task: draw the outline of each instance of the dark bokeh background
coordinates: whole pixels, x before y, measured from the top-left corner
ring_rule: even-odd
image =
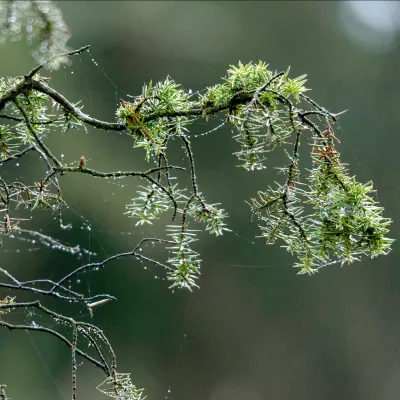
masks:
[[[150,399],[192,400],[327,399],[391,400],[400,397],[400,278],[397,243],[390,255],[340,268],[332,265],[313,277],[299,276],[290,266],[293,261],[280,246],[267,247],[253,236],[260,234],[245,202],[274,178],[273,166],[283,162],[281,149],[271,156],[270,171],[250,174],[235,168],[236,160],[231,154],[238,149],[228,127],[192,140],[200,185],[210,202],[221,202],[230,215],[230,227],[234,232],[217,239],[203,235],[197,248],[203,255],[201,290],[171,294],[162,271],[150,266],[146,271],[135,260],[125,259],[71,283],[74,288],[114,294],[119,300],[95,310],[93,322],[101,327],[115,346],[121,372],[132,372],[132,380],[147,391]],[[139,93],[143,82],[160,80],[170,75],[185,87],[197,90],[217,83],[231,63],[265,60],[273,70],[285,70],[290,64],[292,77],[307,73],[311,97],[334,113],[348,109],[336,127],[343,159],[360,181],[373,180],[386,215],[394,220],[391,237],[398,238],[399,166],[399,50],[400,4],[393,2],[71,2],[57,2],[73,34],[69,44],[73,49],[91,43],[90,53],[74,59],[73,66],[51,73],[53,85],[73,101],[83,100],[85,112],[106,120],[113,120],[118,98]],[[63,195],[73,208],[66,215],[76,228],[70,233],[59,233],[53,219],[43,214],[43,231],[96,252],[99,260],[115,252],[131,250],[143,234],[163,235],[161,224],[144,230],[123,216],[124,206],[134,194],[135,182],[104,182],[81,176],[63,177]],[[0,330],[0,383],[8,384],[8,395],[13,399],[70,399],[70,351],[52,337]],[[132,150],[131,138],[90,129],[50,134],[49,145],[57,155],[65,154],[66,162],[76,162],[83,153],[92,167],[106,171],[145,168],[141,151]],[[28,244],[4,239],[0,254],[0,264],[19,277],[59,277],[76,265],[76,258]],[[1,47],[0,75],[11,76],[23,74],[35,65],[25,44],[18,41]],[[78,368],[78,400],[106,398],[94,389],[104,378],[99,370],[85,362]],[[32,155],[8,173],[30,168],[34,181],[44,172]],[[203,133],[220,123],[216,120],[196,127],[196,133]],[[90,322],[87,312],[76,307],[71,315]],[[38,314],[32,314],[25,321],[45,322]],[[91,224],[91,231],[82,228],[81,214]],[[183,154],[177,149],[176,162],[184,162]]]

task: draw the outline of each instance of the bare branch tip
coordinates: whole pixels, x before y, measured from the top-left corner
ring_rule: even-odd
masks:
[[[347,112],[349,110],[345,109],[347,110],[344,110],[336,114],[331,114],[332,116],[336,118],[337,117]]]

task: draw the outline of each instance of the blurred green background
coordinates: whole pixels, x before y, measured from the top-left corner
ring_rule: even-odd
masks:
[[[260,233],[245,201],[276,178],[273,167],[286,163],[281,148],[271,155],[269,171],[248,173],[235,167],[237,160],[231,154],[238,149],[228,126],[192,140],[200,188],[210,202],[220,202],[230,216],[229,226],[234,232],[217,239],[203,234],[197,248],[203,257],[200,291],[170,293],[163,271],[128,258],[108,265],[104,270],[81,276],[70,285],[92,293],[111,293],[119,299],[95,310],[92,322],[101,327],[114,345],[121,372],[132,372],[132,382],[145,389],[150,399],[191,400],[332,399],[397,400],[400,392],[400,294],[397,242],[390,255],[345,266],[330,266],[313,277],[297,276],[291,265],[294,260],[278,245],[267,248],[261,239],[253,238]],[[230,64],[264,61],[274,70],[291,69],[291,77],[308,74],[309,96],[334,113],[348,109],[335,126],[343,159],[361,182],[373,180],[386,215],[394,220],[390,237],[399,238],[398,217],[399,127],[400,2],[214,2],[56,1],[73,36],[68,45],[75,49],[90,43],[90,54],[74,57],[72,66],[50,73],[52,85],[74,102],[81,100],[86,113],[105,120],[113,120],[119,98],[140,93],[143,82],[162,80],[168,75],[187,88],[196,91],[219,82]],[[71,232],[59,232],[53,217],[43,213],[41,229],[73,245],[78,243],[97,253],[96,260],[120,251],[130,251],[143,235],[164,235],[162,223],[143,229],[123,215],[125,205],[135,195],[136,181],[105,182],[88,177],[70,176],[62,177],[63,197],[71,206],[64,218],[75,225]],[[0,383],[6,383],[11,399],[70,399],[70,351],[53,337],[33,333],[1,331],[0,336]],[[105,171],[147,168],[141,150],[133,150],[130,137],[91,129],[50,133],[48,143],[56,155],[64,154],[65,162],[77,162],[83,153],[90,167]],[[85,261],[37,246],[4,238],[0,253],[0,265],[21,279],[37,277],[58,278]],[[24,42],[9,42],[1,47],[0,76],[14,76],[26,73],[35,65]],[[78,368],[78,400],[107,398],[94,388],[105,378],[99,370],[85,362]],[[43,169],[32,154],[6,173],[18,175],[27,170],[34,181],[40,179]],[[81,320],[91,321],[86,309],[41,300]],[[194,132],[201,135],[220,124],[217,118],[197,125]],[[43,316],[21,314],[22,321],[45,323]],[[184,155],[177,145],[175,163],[185,163]],[[158,250],[150,246],[144,251],[151,255]],[[92,227],[88,232],[82,218]],[[9,293],[1,290],[0,299]]]

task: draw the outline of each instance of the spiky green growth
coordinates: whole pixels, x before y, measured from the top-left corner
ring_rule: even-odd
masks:
[[[181,252],[179,245],[188,248],[187,217],[206,223],[206,230],[219,235],[226,230],[223,211],[207,205],[198,193],[193,160],[187,128],[194,118],[207,118],[224,111],[227,121],[237,128],[237,134],[232,137],[239,143],[240,149],[233,154],[240,160],[239,166],[251,171],[266,168],[266,154],[279,146],[292,143],[294,147],[292,155],[285,150],[291,164],[279,170],[287,175],[285,182],[274,189],[259,192],[259,198],[251,201],[252,211],[260,218],[262,234],[268,244],[282,238],[288,251],[298,257],[299,261],[295,266],[299,268],[301,273],[311,273],[328,264],[337,261],[349,263],[360,258],[361,253],[370,257],[389,252],[392,240],[385,238],[391,220],[382,217],[382,208],[377,206],[371,197],[372,183],[360,184],[348,175],[334,146],[336,141],[331,126],[335,117],[306,96],[305,75],[293,79],[289,78],[289,70],[280,73],[269,71],[267,63],[231,65],[221,83],[208,88],[204,94],[197,94],[197,100],[191,100],[193,95],[183,89],[168,77],[165,81],[144,86],[141,96],[135,98],[133,103],[122,102],[117,114],[121,122],[125,122],[135,138],[136,147],[145,147],[147,161],[152,156],[167,160],[168,140],[172,137],[181,138],[185,144],[192,169],[193,191],[191,196],[180,196],[179,201],[187,205],[177,209],[183,216],[180,235],[174,237],[177,242],[176,252],[181,256],[170,259],[174,265],[182,265],[170,276],[179,287],[194,287],[194,281],[187,285],[186,277],[194,276],[197,270],[190,261],[186,262],[185,255],[190,253]],[[137,202],[128,206],[130,216],[141,217],[140,223],[148,222],[170,208],[170,198],[160,191],[157,195],[152,187],[142,195],[142,210]],[[298,148],[305,131],[311,131],[313,168],[310,172],[307,185],[300,181],[300,173]],[[305,111],[297,107],[304,103],[312,108]],[[320,121],[316,124],[309,119],[316,115]]]
[[[1,306],[6,305],[11,305],[16,303],[15,300],[16,297],[13,297],[7,296],[2,300],[0,300],[0,317],[3,315],[10,313],[12,310],[12,308],[6,308],[2,309]],[[0,269],[2,272],[3,270]]]
[[[206,204],[196,204],[192,203],[188,211],[189,215],[193,216],[194,220],[197,222],[202,222],[206,225],[205,230],[212,234],[218,236],[222,235],[224,231],[230,231],[226,226],[224,220],[227,216],[223,209],[216,208],[217,204],[208,205]]]
[[[182,89],[169,76],[163,82],[159,82],[153,85],[151,81],[148,85],[143,85],[142,95],[135,98],[133,103],[121,101],[121,106],[117,111],[117,116],[120,121],[126,123],[135,139],[135,147],[143,147],[146,152],[146,159],[149,160],[151,155],[156,156],[165,153],[167,140],[171,137],[180,135],[187,131],[186,126],[190,124],[191,119],[184,116],[176,116],[172,121],[168,116],[172,114],[184,114],[188,112],[193,105],[190,100],[190,94]]]
[[[239,166],[251,171],[266,168],[265,163],[266,159],[265,154],[273,149],[278,145],[282,145],[293,132],[301,127],[300,121],[294,120],[294,116],[287,113],[287,109],[282,109],[282,104],[287,103],[287,99],[293,98],[295,102],[300,102],[300,95],[309,89],[304,88],[306,74],[291,80],[288,76],[290,68],[284,73],[279,74],[268,70],[268,65],[260,61],[257,65],[250,63],[244,65],[240,62],[238,66],[230,66],[227,76],[223,79],[224,83],[211,87],[204,95],[199,98],[205,113],[210,107],[223,108],[228,107],[229,111],[228,120],[237,128],[238,134],[233,138],[240,144],[240,150],[234,153],[241,162]]]
[[[22,107],[26,109],[28,117],[35,126],[37,134],[41,139],[49,130],[49,126],[42,123],[48,119],[47,108],[48,96],[42,93],[35,91],[28,90],[17,96],[16,99]],[[34,144],[35,140],[23,120],[13,124],[2,124],[0,128],[0,135],[1,157],[4,159],[10,155],[21,150],[25,144]],[[0,77],[0,97],[6,94],[10,87],[16,85],[21,81],[22,77],[18,77],[14,79],[5,79]],[[18,110],[14,104],[9,104],[6,110],[10,116],[18,118],[19,114]],[[41,79],[37,74],[34,78]]]
[[[171,201],[167,194],[160,189],[161,188],[154,184],[149,187],[140,186],[141,190],[137,190],[138,196],[132,200],[132,202],[126,206],[127,211],[124,213],[132,218],[138,219],[136,225],[152,224],[152,221],[158,219],[160,214],[167,211],[171,208]],[[171,192],[178,196],[177,188],[171,188]]]
[[[116,373],[115,376],[110,376],[97,387],[99,391],[114,399],[119,400],[145,400],[147,396],[142,397],[144,394],[144,388],[139,389],[131,382],[130,373]]]
[[[186,229],[185,227],[171,225],[167,228],[171,233],[169,234],[176,244],[167,248],[172,252],[171,256],[168,260],[168,263],[173,267],[167,271],[167,279],[173,282],[169,288],[185,288],[192,291],[192,288],[197,288],[199,287],[196,282],[200,274],[200,261],[199,254],[191,248],[191,244],[197,240],[195,231]]]
[[[311,273],[334,261],[351,263],[363,254],[372,257],[389,252],[392,241],[386,237],[390,220],[381,216],[383,209],[371,198],[372,183],[361,184],[349,176],[334,146],[336,139],[330,126],[335,117],[306,96],[305,75],[293,79],[289,78],[289,70],[280,73],[269,71],[267,63],[231,65],[222,82],[207,89],[203,94],[186,91],[169,77],[155,84],[144,85],[141,95],[134,98],[133,102],[122,101],[117,113],[118,121],[127,125],[135,141],[134,147],[144,147],[146,160],[157,161],[157,177],[144,173],[149,185],[140,187],[138,195],[126,208],[126,214],[138,220],[137,224],[152,223],[164,212],[174,209],[173,216],[181,215],[181,224],[175,226],[172,236],[175,243],[168,261],[173,269],[167,273],[173,287],[196,287],[195,280],[199,273],[199,255],[191,247],[196,240],[193,231],[188,228],[193,221],[205,223],[205,230],[218,236],[227,230],[225,223],[225,211],[207,203],[199,191],[195,170],[195,163],[188,128],[197,119],[224,113],[227,121],[237,128],[237,134],[233,136],[240,146],[235,154],[240,161],[239,166],[251,171],[266,168],[266,154],[279,146],[293,143],[293,153],[285,151],[290,161],[289,165],[280,169],[286,176],[285,182],[274,189],[259,192],[259,198],[251,201],[252,211],[260,218],[262,235],[269,244],[282,238],[288,251],[297,256],[299,261],[295,266],[301,268],[300,273]],[[14,124],[4,124],[0,129],[0,144],[1,158],[6,159],[27,144],[38,146],[56,165],[53,173],[70,170],[46,150],[41,140],[46,138],[51,122],[65,130],[82,123],[80,110],[75,103],[64,110],[63,115],[51,121],[48,106],[49,96],[44,91],[24,89],[7,104],[6,109]],[[33,210],[37,207],[56,209],[60,204],[60,191],[51,180],[30,185],[19,185],[0,188],[0,199],[5,206],[0,212],[8,212],[8,204],[15,199]],[[178,189],[170,170],[179,169],[168,164],[169,141],[172,137],[180,140],[188,160],[191,177],[191,188]],[[307,184],[300,181],[299,155],[298,150],[301,138],[310,132],[313,144],[312,155],[314,166],[309,173]],[[0,79],[0,96],[9,96],[10,87],[23,87],[24,76],[10,80]],[[32,78],[36,82],[48,82],[37,74]],[[80,171],[101,176],[97,171],[80,169]],[[318,124],[310,120],[315,115],[319,118]],[[21,110],[26,110],[24,118],[20,117]],[[28,118],[35,130],[26,124]],[[304,104],[308,107],[305,111],[299,107]]]
[[[284,143],[294,130],[301,127],[301,122],[281,108],[290,98],[299,103],[301,94],[308,90],[304,87],[305,75],[292,79],[288,77],[290,69],[280,74],[268,70],[268,65],[260,61],[258,64],[240,64],[229,68],[223,82],[208,89],[204,95],[199,94],[197,102],[191,100],[192,94],[185,91],[169,77],[164,81],[154,84],[144,85],[141,96],[136,97],[133,103],[121,101],[121,107],[116,111],[120,122],[126,123],[136,140],[136,147],[143,147],[146,151],[146,159],[164,153],[167,140],[173,136],[185,135],[188,127],[193,120],[193,116],[200,115],[206,117],[228,109],[227,120],[237,128],[239,133],[234,137],[241,149],[235,154],[242,163],[238,166],[251,170],[265,168],[265,153]]]
[[[358,260],[362,254],[372,258],[390,251],[393,240],[386,237],[391,220],[382,216],[383,208],[378,206],[369,194],[374,192],[371,181],[365,184],[358,183],[355,178],[348,176],[345,166],[340,161],[332,143],[327,146],[313,146],[312,156],[315,166],[309,171],[308,185],[297,184],[292,187],[283,185],[265,192],[259,192],[259,199],[252,199],[252,211],[257,214],[262,224],[262,235],[270,244],[279,238],[285,242],[285,246],[290,253],[296,255],[299,261],[294,265],[303,273],[312,274],[320,268],[335,262],[348,263]],[[306,204],[311,205],[312,211],[307,213],[310,207]]]

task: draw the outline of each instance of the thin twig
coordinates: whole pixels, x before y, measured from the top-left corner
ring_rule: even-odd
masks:
[[[51,57],[50,59],[42,63],[36,67],[31,70],[31,71],[24,77],[28,79],[33,77],[36,73],[46,65],[59,58],[67,57],[73,55],[79,54],[89,49],[91,45],[87,45],[79,49],[75,50]]]

